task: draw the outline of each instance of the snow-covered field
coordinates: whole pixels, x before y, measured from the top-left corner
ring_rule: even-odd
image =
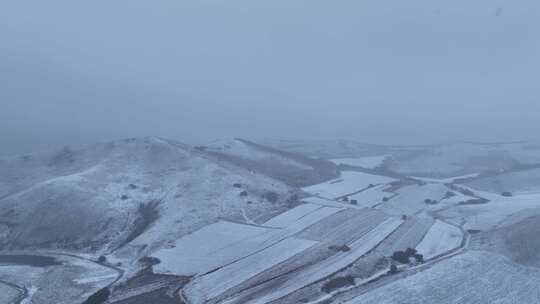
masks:
[[[176,241],[172,247],[161,249],[152,255],[160,260],[160,264],[154,266],[154,271],[157,273],[183,275],[189,276],[208,272],[242,258],[256,250],[260,244],[260,239],[256,238],[268,233],[268,229],[263,228],[250,225],[246,225],[222,221],[207,226]]]
[[[184,296],[188,298],[190,302],[196,304],[203,303],[207,300],[217,297],[229,289],[270,268],[275,265],[316,244],[317,242],[292,238],[287,238],[279,243],[249,256],[244,259],[229,265],[209,274],[196,278],[183,292]]]
[[[63,264],[59,265],[42,267],[19,265],[0,266],[0,279],[27,288],[30,292],[31,297],[27,299],[27,303],[38,304],[48,304],[52,303],[63,304],[81,303],[90,295],[113,282],[118,277],[118,273],[111,269],[89,261],[67,256],[50,254],[52,255],[47,255],[55,258]]]
[[[202,275],[215,269],[226,266],[250,257],[255,254],[270,247],[275,246],[295,234],[329,216],[343,209],[340,208],[328,207],[311,204],[303,204],[279,215],[260,226],[247,225],[221,221],[207,226],[176,241],[172,248],[161,249],[152,255],[159,258],[161,263],[155,266],[154,271],[158,273],[181,275]]]
[[[321,206],[316,204],[311,204],[303,204],[299,206],[281,214],[271,219],[263,224],[263,226],[280,228],[284,228],[289,226],[293,223],[297,221],[308,214],[314,212],[319,209],[321,209]]]
[[[387,184],[395,181],[395,179],[383,176],[376,175],[358,172],[354,172],[346,171],[347,172],[342,172],[341,177],[335,180],[312,186],[303,188],[303,190],[314,195],[329,199],[334,199],[355,193],[367,188],[371,185]]]
[[[373,290],[357,297],[345,304],[388,304],[421,303],[456,304],[456,303],[483,304],[540,303],[540,270],[533,268],[528,268],[517,265],[501,255],[480,251],[471,251],[439,263],[429,269]]]
[[[401,188],[396,191],[398,194],[390,200],[376,207],[391,214],[414,214],[428,210],[437,210],[449,205],[458,204],[455,200],[458,196],[461,200],[462,198],[457,192],[455,197],[448,199],[444,199],[447,192],[451,191],[449,188],[442,184],[427,184],[423,185],[412,185]],[[434,200],[440,203],[432,205],[425,204],[426,199]]]
[[[390,192],[384,191],[389,187],[386,185],[380,185],[365,190],[356,194],[348,196],[349,202],[353,200],[357,201],[358,206],[367,207],[372,207],[377,205],[383,203],[385,198],[388,199],[392,198],[395,194]]]
[[[297,276],[291,279],[282,287],[264,296],[250,302],[250,304],[262,304],[267,303],[285,296],[295,291],[314,283],[335,273],[351,264],[380,243],[391,233],[401,225],[402,220],[394,218],[389,218],[381,223],[372,230],[368,232],[363,236],[349,245],[350,251],[344,252],[340,252],[325,260],[306,269],[300,271]]]
[[[459,247],[463,239],[463,235],[460,229],[454,226],[438,220],[437,219],[422,240],[417,246],[416,249],[419,253],[423,255],[425,260],[428,260],[444,254],[454,249]]]
[[[466,220],[464,228],[476,230],[487,230],[495,228],[510,217],[517,214],[521,214],[525,217],[527,213],[531,216],[540,213],[540,194],[530,194],[518,195],[511,197],[504,197],[496,194],[492,194],[478,191],[475,191],[477,195],[490,199],[490,203],[478,205],[462,205],[446,210],[441,213],[444,217],[458,221],[462,219]]]
[[[492,176],[488,176],[474,180],[466,184],[474,188],[486,191],[490,191],[499,193],[507,191],[517,194],[523,194],[540,193],[540,169],[533,169],[514,172],[507,172]]]
[[[386,155],[382,155],[380,156],[372,156],[356,158],[348,158],[332,159],[331,161],[338,165],[347,165],[366,168],[370,169],[374,169],[382,165],[384,161],[388,156]]]

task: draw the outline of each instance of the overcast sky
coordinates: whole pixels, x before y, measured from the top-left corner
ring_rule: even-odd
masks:
[[[352,0],[348,1],[294,0],[255,1],[251,0],[208,1],[204,0],[99,0],[85,1],[63,0],[0,0],[0,153],[17,153],[69,144],[78,144],[127,137],[154,135],[195,143],[226,137],[262,138],[353,139],[376,143],[431,143],[464,140],[496,141],[525,139],[540,140],[540,0]]]

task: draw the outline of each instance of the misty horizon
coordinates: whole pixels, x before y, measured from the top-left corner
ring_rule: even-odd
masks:
[[[235,0],[226,4],[213,1],[195,2],[163,1],[151,4],[139,1],[76,3],[57,0],[44,3],[5,2],[0,13],[0,71],[2,110],[0,114],[0,154],[12,154],[133,137],[156,136],[178,140],[191,144],[202,144],[217,139],[238,137],[256,140],[264,138],[326,140],[343,139],[378,144],[432,144],[462,141],[498,142],[503,141],[540,140],[537,130],[537,115],[540,111],[539,90],[535,80],[540,76],[539,4],[531,0],[508,2],[481,1],[473,4],[465,1],[449,3],[418,0],[405,4],[396,1],[389,3],[347,1],[337,6],[318,1],[280,1],[263,4]]]

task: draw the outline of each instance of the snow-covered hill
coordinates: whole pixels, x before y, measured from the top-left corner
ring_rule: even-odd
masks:
[[[177,142],[155,138],[129,139],[77,148],[66,148],[56,151],[19,156],[0,160],[0,243],[3,249],[24,248],[49,248],[82,249],[90,251],[110,252],[127,244],[140,248],[159,247],[221,218],[242,222],[260,222],[295,205],[292,189],[280,181],[264,176],[252,168],[244,168],[241,164],[218,160],[209,154]]]
[[[216,141],[202,148],[208,153],[212,155],[219,160],[225,160],[261,173],[284,182],[289,185],[296,187],[301,187],[315,184],[335,178],[339,177],[339,172],[337,166],[332,162],[322,159],[310,158],[294,152],[286,152],[265,146],[260,145],[253,142],[242,139],[236,139],[225,141]]]

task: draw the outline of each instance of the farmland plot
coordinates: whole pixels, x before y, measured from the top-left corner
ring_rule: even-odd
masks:
[[[345,252],[340,252],[321,262],[300,271],[293,277],[288,280],[284,285],[277,288],[272,292],[247,303],[259,304],[268,303],[277,300],[327,277],[349,266],[380,243],[391,233],[401,225],[402,221],[395,218],[389,218],[381,223],[376,227],[349,245],[350,250]]]
[[[371,185],[387,184],[395,181],[395,179],[383,176],[376,175],[358,172],[342,172],[341,178],[316,185],[303,188],[303,190],[314,195],[329,199],[335,199],[344,196],[353,194],[367,188]]]
[[[430,210],[437,210],[447,206],[457,204],[454,200],[450,200],[444,199],[446,194],[450,189],[442,184],[428,184],[424,185],[412,185],[401,188],[397,191],[398,195],[377,207],[378,208],[394,215],[407,214],[411,215],[419,213],[427,209]],[[426,204],[426,198],[436,202],[432,205]]]
[[[292,209],[267,222],[268,226],[276,226],[276,229],[234,223],[222,221],[207,226],[176,241],[174,248],[162,249],[152,255],[160,259],[161,263],[155,266],[155,273],[182,275],[190,275],[203,274],[242,259],[252,254],[282,241],[326,217],[341,210],[337,208],[320,206],[311,204],[305,204]]]
[[[534,210],[540,209],[540,194],[527,194],[510,197],[503,197],[499,195],[491,193],[487,193],[476,191],[475,194],[488,198],[492,201],[486,204],[476,205],[462,205],[440,212],[445,217],[451,219],[465,219],[466,221],[464,228],[476,230],[487,230],[495,228],[507,219],[519,213],[523,214],[529,211],[533,216]]]
[[[366,208],[359,205],[353,205],[349,203],[351,202],[343,202],[332,200],[327,199],[314,196],[302,199],[303,202],[308,203],[315,204],[323,206],[332,207],[355,209],[364,209]]]
[[[292,223],[297,221],[308,214],[322,208],[320,205],[314,204],[303,204],[296,207],[273,218],[263,224],[263,226],[282,228],[289,226]]]
[[[152,255],[162,262],[154,266],[154,271],[157,273],[181,275],[194,275],[200,273],[204,273],[233,261],[247,255],[258,248],[259,242],[257,237],[268,235],[269,229],[253,226],[222,221],[209,225],[176,241],[173,248],[161,249]]]
[[[383,203],[384,199],[390,199],[396,194],[385,191],[388,187],[387,185],[380,185],[365,190],[356,194],[349,196],[349,201],[355,200],[359,206],[364,207],[373,207],[379,204]]]
[[[409,217],[400,227],[371,252],[357,261],[348,269],[339,275],[343,276],[348,275],[361,279],[366,279],[383,269],[381,267],[388,269],[389,265],[388,263],[383,263],[380,266],[382,259],[387,259],[397,251],[403,251],[409,248],[415,248],[421,241],[430,228],[433,223],[432,219],[427,217],[423,218],[414,217]]]
[[[271,267],[284,261],[314,245],[317,242],[292,238],[288,238],[276,244],[235,263],[231,264],[216,271],[197,278],[185,288],[183,295],[192,303],[204,303],[219,296],[235,286],[262,272]]]
[[[417,247],[416,248],[419,253],[423,255],[426,260],[439,256],[454,249],[459,247],[463,239],[463,235],[460,229],[454,226],[438,220],[437,219],[433,225]]]
[[[426,270],[376,289],[350,300],[345,304],[390,304],[413,303],[435,303],[444,304],[467,303],[481,304],[504,303],[540,303],[540,290],[538,286],[540,282],[540,270],[532,268],[527,268],[517,265],[501,255],[482,251],[471,251],[443,261]]]
[[[388,218],[383,212],[371,209],[365,208],[363,209],[346,209],[327,217],[312,225],[295,235],[296,237],[338,245],[348,244],[374,228],[383,221]]]
[[[227,296],[230,297],[227,303],[243,304],[248,303],[255,298],[263,297],[288,286],[302,278],[302,273],[307,270],[312,270],[329,260],[334,259],[344,245],[350,245],[374,229],[388,218],[384,213],[371,209],[360,210],[356,209],[345,209],[322,220],[294,236],[320,242],[319,243],[286,261],[268,270],[236,287],[234,291],[229,292]]]

